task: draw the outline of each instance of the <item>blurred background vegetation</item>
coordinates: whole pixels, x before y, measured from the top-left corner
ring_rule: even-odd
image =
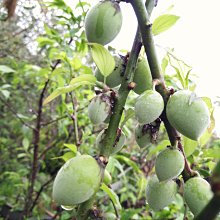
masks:
[[[74,219],[74,210],[70,211],[65,210],[55,204],[51,197],[53,179],[64,162],[75,155],[74,149],[87,154],[96,155],[95,140],[98,132],[107,125],[93,126],[88,118],[87,109],[89,102],[95,95],[93,87],[87,86],[81,87],[73,92],[62,95],[46,106],[42,106],[42,100],[58,87],[68,85],[71,79],[82,74],[92,74],[95,67],[89,54],[84,31],[84,18],[91,5],[86,1],[75,1],[71,9],[63,0],[42,1],[18,0],[14,15],[7,19],[8,13],[1,0],[0,5],[0,219],[23,219],[23,211],[29,212],[29,219]],[[107,169],[111,174],[113,179],[111,187],[116,193],[122,206],[120,210],[121,219],[192,219],[192,215],[185,205],[182,197],[178,195],[173,204],[159,212],[151,211],[145,201],[145,190],[148,176],[154,172],[154,163],[156,155],[169,144],[163,125],[161,127],[157,143],[142,149],[137,146],[134,136],[134,129],[138,122],[128,116],[133,114],[133,106],[137,95],[132,92],[126,104],[123,119],[129,118],[123,128],[127,138],[126,145],[120,153],[111,157]],[[183,141],[187,157],[192,167],[208,180],[211,172],[216,162],[220,157],[220,142],[215,134],[207,131],[198,143],[184,137]],[[161,62],[167,85],[178,89],[182,88],[180,71],[185,77],[190,68],[184,62],[174,56],[170,49]],[[97,195],[96,208],[93,212],[94,220],[101,216],[106,219],[115,219],[115,211],[112,202],[104,192],[100,191]],[[190,87],[193,91],[196,81],[192,74],[189,79]],[[122,51],[109,47],[110,52],[126,55],[126,51]],[[212,100],[206,99],[211,110],[214,106]],[[174,72],[166,71],[173,67]]]

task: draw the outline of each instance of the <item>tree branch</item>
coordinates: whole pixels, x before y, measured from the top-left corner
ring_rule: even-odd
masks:
[[[132,82],[135,69],[137,61],[142,45],[141,41],[141,37],[139,29],[137,29],[136,35],[134,41],[132,49],[127,63],[126,68],[122,82],[120,88],[118,92],[118,97],[116,98],[112,116],[111,116],[109,125],[107,129],[105,137],[103,141],[103,146],[106,146],[105,147],[101,149],[100,155],[107,156],[108,158],[111,153],[112,149],[111,149],[114,145],[116,138],[117,134],[117,130],[119,126],[119,125],[126,101],[127,98],[130,91],[129,87],[129,83],[131,83]]]
[[[76,145],[78,148],[81,144],[79,137],[78,122],[78,118],[77,120],[78,115],[77,114],[78,108],[78,104],[77,100],[75,96],[74,97],[72,92],[70,93],[72,105],[73,110],[73,114],[71,116],[73,123],[75,134],[75,139]]]
[[[107,161],[109,156],[110,156],[112,149],[111,149],[114,145],[117,136],[117,132],[118,128],[127,98],[129,93],[132,88],[129,87],[130,83],[132,83],[136,66],[136,65],[141,48],[142,47],[141,36],[139,28],[137,28],[136,34],[134,40],[132,48],[126,67],[123,79],[120,87],[115,101],[115,105],[113,109],[113,113],[110,119],[109,125],[107,129],[105,137],[103,140],[103,146],[106,146],[105,147],[101,149],[100,156],[105,156],[106,161]],[[88,203],[79,205],[79,210],[77,214],[77,220],[83,220],[88,218],[82,217],[81,219],[80,210],[83,210],[83,216],[88,216],[88,211],[93,204],[93,201],[94,197],[92,197],[91,200],[88,200]],[[151,12],[152,8],[148,10]]]
[[[163,97],[165,106],[161,118],[164,123],[168,136],[172,146],[176,146],[181,147],[183,146],[180,144],[179,136],[178,132],[171,126],[166,116],[166,105],[170,95],[170,91],[168,90],[167,90],[161,69],[160,64],[157,57],[152,31],[149,14],[142,0],[132,0],[128,1],[130,2],[135,12],[141,32],[142,38],[143,43],[148,61],[153,79],[157,79],[161,81],[161,84],[157,85],[156,89],[162,96]],[[184,175],[183,174],[185,182],[190,176],[194,175],[194,173],[190,168],[185,156],[185,163],[186,161],[184,172],[188,174],[189,175]],[[184,152],[183,148],[179,149],[182,151],[184,156]]]
[[[47,79],[41,92],[40,97],[38,103],[38,108],[37,115],[36,124],[35,128],[33,132],[33,143],[34,149],[33,158],[32,167],[29,179],[29,183],[27,195],[24,210],[24,215],[28,217],[30,214],[30,207],[32,207],[33,201],[32,195],[33,196],[35,182],[38,170],[38,166],[39,162],[38,160],[40,137],[41,126],[42,116],[42,112],[44,95],[47,89],[47,87],[50,81],[50,79]],[[61,61],[59,58],[55,63],[54,65],[51,65],[51,72],[53,72],[60,63]],[[74,38],[70,38],[68,45],[70,45],[73,39]]]

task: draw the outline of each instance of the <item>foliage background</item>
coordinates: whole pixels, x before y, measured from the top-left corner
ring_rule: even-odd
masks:
[[[85,15],[91,5],[86,1],[78,1],[72,10],[63,0],[54,0],[49,2],[20,0],[16,8],[15,16],[9,20],[4,20],[7,14],[1,2],[0,9],[0,96],[0,194],[1,219],[5,219],[5,213],[15,214],[14,219],[19,219],[23,210],[27,204],[30,184],[32,180],[29,174],[33,174],[34,155],[37,155],[36,173],[31,200],[31,213],[34,219],[55,219],[58,215],[58,219],[71,219],[75,211],[66,211],[57,206],[51,199],[51,190],[52,182],[58,170],[65,161],[76,154],[76,148],[82,153],[96,155],[95,140],[98,132],[107,125],[93,126],[87,115],[87,106],[95,94],[92,86],[83,86],[72,92],[62,95],[44,107],[40,103],[43,87],[47,86],[44,97],[52,93],[55,89],[68,85],[71,79],[82,74],[93,74],[95,66],[88,51],[83,27]],[[160,212],[152,212],[145,203],[145,189],[148,176],[154,172],[154,163],[156,155],[170,143],[162,127],[160,133],[160,137],[157,144],[148,148],[140,149],[137,145],[134,138],[134,128],[138,122],[134,119],[129,119],[123,129],[127,137],[126,145],[121,153],[111,158],[107,168],[113,177],[112,188],[117,194],[122,207],[120,213],[122,219],[183,219],[185,215],[192,220],[192,214],[186,209],[182,199],[179,195],[174,203]],[[198,143],[184,138],[185,150],[192,167],[208,180],[211,172],[220,154],[220,142],[216,135],[207,132]],[[170,47],[161,60],[161,64],[165,77],[167,85],[177,88],[182,88],[181,82],[185,77],[190,68],[179,57],[178,60]],[[106,194],[100,190],[97,196],[96,206],[99,211],[105,213],[107,219],[114,218],[114,207]],[[127,113],[131,112],[137,95],[132,92],[126,104]],[[194,89],[196,81],[193,71],[190,75],[190,88]],[[108,47],[112,52],[119,53],[117,48]],[[43,111],[39,119],[39,109]],[[120,51],[124,56],[127,51]],[[38,140],[36,129],[38,129]]]

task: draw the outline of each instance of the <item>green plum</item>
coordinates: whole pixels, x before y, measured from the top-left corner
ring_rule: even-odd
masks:
[[[117,36],[120,31],[122,24],[122,15],[120,7],[118,3],[114,1],[101,1],[93,7],[90,10],[87,14],[85,20],[85,28],[86,36],[89,42],[98,43],[104,45],[105,45],[109,43]]]
[[[110,97],[106,94],[100,94],[93,98],[88,107],[88,114],[90,119],[93,124],[99,124],[105,121],[111,114],[111,101]]]
[[[177,149],[168,149],[170,148],[166,149],[160,153],[159,154],[156,159],[155,168],[156,174],[159,180],[159,181],[163,181],[172,179],[177,177],[180,175],[184,168],[185,163],[183,154]]]
[[[198,140],[198,139],[204,132],[207,128],[209,124],[210,120],[210,116],[208,108],[204,101],[200,98],[190,91],[186,90],[181,90],[176,92],[169,98],[166,109],[166,114],[169,121],[172,126],[178,131],[185,136],[193,140]]]
[[[152,78],[151,73],[148,62],[147,61],[145,58],[143,58],[138,61],[136,69],[134,74],[134,78],[133,80],[136,84],[136,85],[133,91],[138,94],[140,95],[142,93],[147,90],[151,90],[153,85],[152,84]]]
[[[156,120],[161,114],[164,108],[164,102],[162,96],[156,91],[151,90],[147,90],[141,94],[138,98],[135,104],[135,115],[137,119],[140,124],[147,124],[152,122]]]
[[[195,216],[197,216],[207,204],[209,202],[213,195],[211,188],[208,182],[202,178],[200,177],[195,177],[191,178],[185,183],[184,188],[184,196],[185,200],[191,211]]]
[[[146,191],[147,201],[150,207],[151,208],[155,211],[158,211],[162,209],[170,204],[175,200],[175,196],[177,192],[177,185],[173,180],[160,182],[159,181],[155,174],[154,176],[150,177],[150,178],[148,182]]]
[[[151,130],[148,124],[144,125],[137,125],[137,127],[135,129],[135,139],[137,143],[140,148],[143,148],[147,146],[151,145]]]
[[[58,172],[54,181],[53,186],[53,193],[52,191],[53,198],[58,204],[64,206],[64,207],[79,204],[91,198],[97,191],[99,189],[103,173],[102,169],[94,158],[88,155],[79,155],[67,161],[61,168]]]

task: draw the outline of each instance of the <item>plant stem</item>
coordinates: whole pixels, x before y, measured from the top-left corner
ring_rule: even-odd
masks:
[[[78,113],[77,115],[78,107],[78,103],[76,98],[73,94],[72,92],[70,93],[72,105],[73,111],[73,115],[72,113],[71,117],[73,121],[74,128],[75,134],[75,138],[76,146],[79,147],[81,143],[80,142],[79,134],[78,121]]]
[[[116,138],[117,134],[117,130],[119,126],[119,125],[126,101],[127,98],[130,91],[129,86],[128,86],[130,82],[132,82],[135,69],[137,61],[141,48],[142,45],[141,40],[141,36],[138,28],[136,34],[134,41],[132,49],[127,63],[126,68],[122,82],[120,88],[118,92],[118,96],[115,101],[115,104],[108,128],[107,129],[105,137],[103,141],[103,146],[106,146],[101,149],[100,155],[104,156],[109,157],[112,151],[112,149],[111,149],[114,145]]]
[[[115,101],[115,104],[112,115],[110,119],[109,125],[107,129],[105,137],[103,141],[103,146],[106,146],[101,149],[100,156],[102,156],[109,157],[111,153],[111,149],[114,145],[116,139],[117,133],[118,128],[127,98],[131,88],[129,88],[129,84],[133,82],[134,73],[139,54],[142,46],[141,34],[140,33],[139,27],[138,26],[136,33],[133,44],[131,52],[127,63],[123,79],[120,88],[118,92],[118,96]],[[87,219],[89,209],[93,206],[94,197],[91,198],[91,199],[84,203],[79,206],[77,214],[77,220],[82,220]],[[150,15],[153,9],[149,3],[149,11]]]
[[[33,141],[34,151],[33,156],[33,160],[31,172],[29,182],[28,192],[27,194],[26,201],[24,209],[24,212],[25,216],[29,216],[30,214],[30,209],[32,205],[33,200],[32,197],[34,189],[35,182],[38,170],[38,155],[39,151],[40,133],[41,127],[42,113],[43,101],[44,95],[46,91],[49,82],[49,78],[45,83],[42,92],[41,92],[38,104],[38,111],[37,115],[36,126],[33,132],[34,139]]]

